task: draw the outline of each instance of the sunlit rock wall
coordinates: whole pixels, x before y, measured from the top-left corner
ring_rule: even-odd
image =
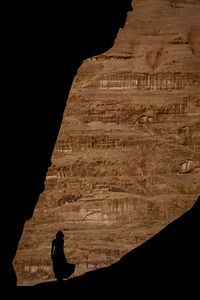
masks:
[[[15,262],[19,280],[47,279],[53,276],[50,257],[51,241],[58,230],[63,230],[65,234],[67,258],[78,266],[74,275],[109,264],[120,258],[124,253],[137,246],[192,206],[200,192],[200,1],[158,0],[134,0],[133,5],[134,11],[129,13],[125,28],[119,32],[114,47],[107,52],[84,61],[74,80],[61,127],[46,180],[46,189],[41,196],[32,219],[26,225]]]

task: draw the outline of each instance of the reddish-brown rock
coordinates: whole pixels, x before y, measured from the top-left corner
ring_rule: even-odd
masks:
[[[75,78],[65,112],[62,125],[46,180],[46,189],[40,198],[33,217],[26,225],[15,261],[15,267],[20,282],[36,279],[45,280],[53,276],[50,255],[51,241],[59,229],[65,233],[65,250],[68,260],[76,264],[76,275],[114,262],[127,252],[143,242],[192,206],[200,190],[200,21],[200,1],[158,0],[134,0],[133,5],[134,11],[129,14],[125,28],[119,32],[114,47],[104,54],[85,60]]]

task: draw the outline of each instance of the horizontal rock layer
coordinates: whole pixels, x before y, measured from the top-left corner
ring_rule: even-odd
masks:
[[[52,158],[52,164],[48,171],[45,184],[46,188],[40,198],[33,217],[26,225],[15,261],[15,266],[20,282],[42,278],[47,279],[53,277],[50,255],[51,242],[58,230],[63,230],[65,237],[65,251],[69,261],[76,264],[75,275],[113,263],[124,254],[143,242],[192,206],[200,192],[200,46],[200,14],[199,1],[191,0],[186,1],[172,0],[134,0],[133,4],[134,10],[128,16],[125,28],[119,32],[114,47],[101,55],[85,60],[75,77],[64,115],[62,124]]]
[[[137,74],[125,73],[117,73],[115,74],[105,74],[103,75],[95,81],[91,83],[86,86],[91,88],[121,90],[131,89],[135,89],[160,90],[166,90],[183,89],[187,87],[200,86],[200,74],[184,73],[185,74],[177,73],[163,73],[149,74],[141,73]]]
[[[172,6],[177,7],[200,7],[200,1],[198,0],[172,0],[170,1]]]

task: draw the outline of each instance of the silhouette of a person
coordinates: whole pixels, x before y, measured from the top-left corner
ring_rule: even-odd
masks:
[[[23,230],[25,222],[31,218],[40,195],[43,191],[46,175],[51,163],[51,158],[61,124],[66,103],[73,79],[84,59],[102,53],[112,47],[119,29],[124,27],[128,11],[132,10],[131,0],[103,0],[99,2],[92,0],[71,0],[53,5],[27,5],[25,13],[19,8],[12,13],[9,6],[9,16],[10,24],[6,42],[7,47],[5,63],[6,95],[4,104],[8,104],[3,111],[10,117],[4,119],[9,121],[9,126],[4,126],[6,139],[2,138],[2,143],[6,145],[5,158],[6,164],[2,173],[6,174],[3,178],[3,184],[5,191],[9,191],[8,201],[3,201],[2,211],[7,213],[9,220],[5,233],[3,255],[5,259],[4,278],[9,285],[16,285],[16,275],[12,264]],[[7,179],[10,175],[10,169],[18,171],[12,183]],[[13,145],[17,145],[15,149],[15,155],[13,155]],[[63,95],[63,84],[64,86],[64,98]]]
[[[66,256],[65,258],[64,249],[64,235],[62,231],[58,231],[56,235],[56,240],[55,238],[52,242],[51,254],[51,258],[53,262],[53,267],[55,278],[59,281],[60,281],[67,278],[74,272],[75,266],[76,265],[68,263]]]

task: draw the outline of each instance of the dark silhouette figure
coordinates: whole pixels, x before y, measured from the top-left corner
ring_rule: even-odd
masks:
[[[73,264],[68,263],[64,253],[64,233],[63,235],[62,231],[58,231],[56,235],[56,240],[55,238],[52,242],[51,254],[51,258],[53,262],[53,267],[55,278],[59,281],[60,281],[69,277],[73,273],[75,269],[75,265]]]
[[[89,0],[70,0],[57,3],[29,3],[25,5],[18,3],[4,9],[5,22],[3,28],[5,39],[2,43],[2,72],[4,81],[2,85],[5,89],[1,102],[1,110],[3,117],[1,141],[3,146],[1,173],[2,177],[2,191],[3,197],[1,210],[6,222],[0,227],[3,228],[2,239],[4,243],[3,251],[4,265],[1,271],[4,275],[5,283],[15,287],[17,279],[12,265],[23,230],[25,222],[32,217],[39,195],[43,192],[46,173],[51,164],[51,158],[61,123],[71,85],[77,70],[85,58],[102,53],[112,47],[118,31],[125,24],[127,13],[131,9],[131,0],[103,0],[99,1]]]
[[[3,285],[15,286],[17,278],[12,263],[16,253],[25,222],[31,218],[39,196],[44,189],[44,183],[47,171],[51,164],[51,158],[61,123],[67,99],[73,79],[79,67],[84,59],[104,52],[113,46],[117,34],[120,28],[124,26],[127,13],[131,8],[131,0],[71,0],[63,2],[41,3],[12,4],[7,11],[7,15],[4,7],[5,22],[2,27],[5,37],[2,41],[1,66],[4,81],[2,86],[5,90],[1,98],[1,110],[3,122],[1,129],[2,154],[1,156],[2,192],[1,210],[3,218],[1,240],[2,244],[1,249],[1,272],[4,281]],[[169,291],[170,298],[176,291],[176,295],[187,290],[197,290],[199,281],[200,259],[199,233],[200,227],[200,197],[191,209],[169,225],[151,239],[124,256],[121,260],[112,265],[63,282],[62,286],[73,293],[83,291],[87,297],[89,291],[94,288],[99,293],[117,295],[121,292],[132,296],[145,294],[149,297],[159,294],[159,299]],[[41,286],[49,288],[51,284]]]
[[[107,267],[88,272],[81,276],[72,278],[63,283],[62,287],[69,293],[76,297],[81,290],[82,297],[88,296],[90,290],[98,291],[98,296],[112,296],[113,298],[121,296],[122,300],[131,298],[144,299],[151,297],[155,299],[180,299],[184,298],[191,299],[198,297],[199,291],[200,249],[199,235],[200,225],[200,195],[192,208],[168,225],[158,233],[148,240],[122,257],[119,261]],[[38,285],[34,287],[46,289],[59,287],[52,282]]]

